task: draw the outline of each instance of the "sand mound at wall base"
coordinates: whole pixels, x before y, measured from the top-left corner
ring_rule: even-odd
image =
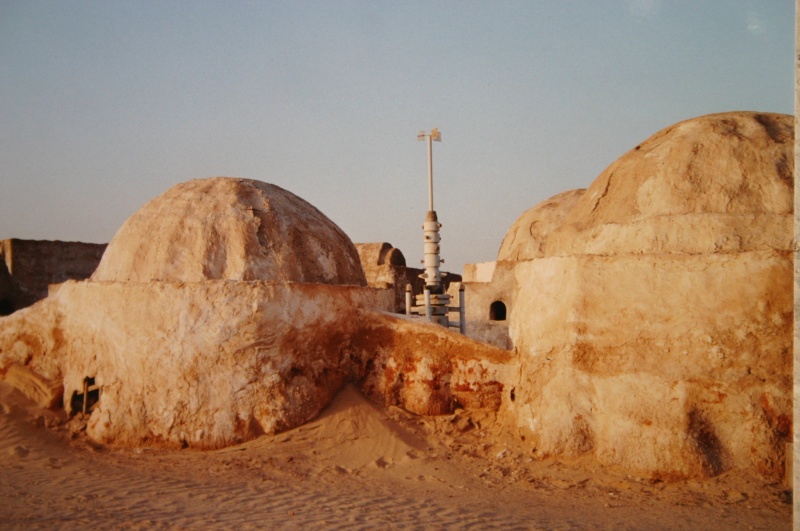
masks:
[[[366,466],[376,466],[382,468],[417,459],[427,448],[426,442],[417,437],[389,418],[375,405],[369,402],[352,384],[348,384],[337,396],[331,405],[323,411],[319,418],[302,426],[276,436],[275,441],[296,445],[315,441],[315,451],[335,450],[322,460],[324,464],[348,470],[359,469]]]

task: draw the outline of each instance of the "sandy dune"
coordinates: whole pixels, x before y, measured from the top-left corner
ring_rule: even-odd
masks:
[[[450,417],[420,418],[396,409],[383,410],[366,401],[352,386],[345,389],[319,419],[291,431],[215,452],[167,451],[154,448],[122,449],[99,447],[82,435],[78,419],[65,423],[57,414],[39,409],[4,384],[0,388],[0,529],[211,529],[488,529],[790,529],[792,508],[782,485],[766,485],[754,478],[728,473],[707,482],[661,483],[586,469],[585,463],[538,462],[520,454],[507,442],[493,429],[491,415],[460,412]]]

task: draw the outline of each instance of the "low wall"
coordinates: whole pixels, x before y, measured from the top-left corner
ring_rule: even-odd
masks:
[[[49,285],[61,283],[70,280],[82,280],[88,278],[94,272],[106,248],[106,244],[36,240],[8,239],[0,242],[0,315],[6,315],[16,310],[26,307],[47,296]]]

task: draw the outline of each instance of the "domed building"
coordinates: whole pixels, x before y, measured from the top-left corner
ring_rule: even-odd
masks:
[[[246,179],[214,178],[182,182],[145,205],[126,222],[112,240],[90,281],[62,283],[34,307],[6,318],[0,330],[0,368],[4,373],[12,366],[18,382],[37,382],[43,393],[63,387],[64,406],[69,414],[87,413],[87,432],[96,441],[135,446],[146,443],[214,448],[294,427],[316,416],[353,372],[344,343],[358,323],[356,316],[361,309],[393,309],[393,293],[367,288],[356,248],[347,236],[331,221],[310,204],[278,186]],[[53,402],[45,395],[40,403]]]
[[[735,112],[698,117],[664,129],[619,158],[584,191],[567,192],[533,208],[518,219],[503,242],[490,282],[467,284],[467,301],[482,289],[482,316],[491,316],[490,299],[505,302],[509,346],[520,352],[521,378],[507,406],[517,430],[538,456],[592,454],[601,463],[664,478],[716,475],[732,468],[751,468],[770,477],[781,475],[792,415],[792,361],[793,117],[766,113]]]
[[[179,184],[146,204],[125,222],[110,243],[92,279],[96,281],[145,282],[156,280],[191,282],[214,280],[295,282],[364,286],[366,282],[355,246],[339,227],[313,206],[301,198],[277,186],[255,180],[232,178],[195,179]]]

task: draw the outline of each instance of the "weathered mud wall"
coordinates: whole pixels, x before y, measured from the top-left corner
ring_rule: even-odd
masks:
[[[92,411],[87,432],[97,441],[130,445],[154,443],[216,448],[266,432],[272,433],[304,423],[324,408],[351,373],[346,347],[353,330],[359,325],[358,308],[388,308],[391,302],[387,292],[365,288],[300,284],[219,281],[193,284],[168,282],[128,283],[67,282],[54,295],[24,311],[4,319],[0,331],[0,372],[14,364],[25,365],[47,380],[63,382],[66,409],[70,412],[73,395],[82,393],[84,379],[90,377],[100,388],[101,398]]]
[[[435,415],[452,413],[455,408],[497,410],[501,405],[503,392],[518,373],[518,359],[510,352],[475,341],[420,318],[374,314],[369,316],[353,338],[354,345],[363,355],[364,369],[358,383],[367,396],[382,404],[399,406],[418,414]]]
[[[91,407],[87,431],[92,438],[103,443],[132,446],[147,444],[217,448],[301,425],[316,416],[347,380],[357,382],[370,397],[384,404],[401,406],[421,414],[444,414],[458,407],[498,409],[504,382],[518,371],[509,369],[512,360],[507,352],[492,348],[418,319],[389,315],[393,294],[387,290],[314,284],[210,281],[203,283],[150,282],[146,283],[103,283],[89,281],[64,283],[52,296],[23,311],[3,319],[0,331],[0,376],[17,367],[24,367],[52,389],[63,386],[64,407],[75,415],[86,377],[99,388],[99,401]]]
[[[790,433],[791,403],[791,260],[788,252],[763,251],[728,255],[665,257],[644,256],[547,258],[518,265],[517,315],[512,325],[512,336],[523,355],[521,385],[514,408],[519,428],[527,435],[538,455],[577,456],[591,451],[601,463],[664,478],[715,475],[732,468],[751,469],[772,477],[782,474],[784,445]]]
[[[26,307],[47,296],[48,285],[60,283],[69,280],[81,280],[90,277],[97,267],[107,245],[73,242],[8,239],[0,242],[0,315],[6,315],[18,309]]]

